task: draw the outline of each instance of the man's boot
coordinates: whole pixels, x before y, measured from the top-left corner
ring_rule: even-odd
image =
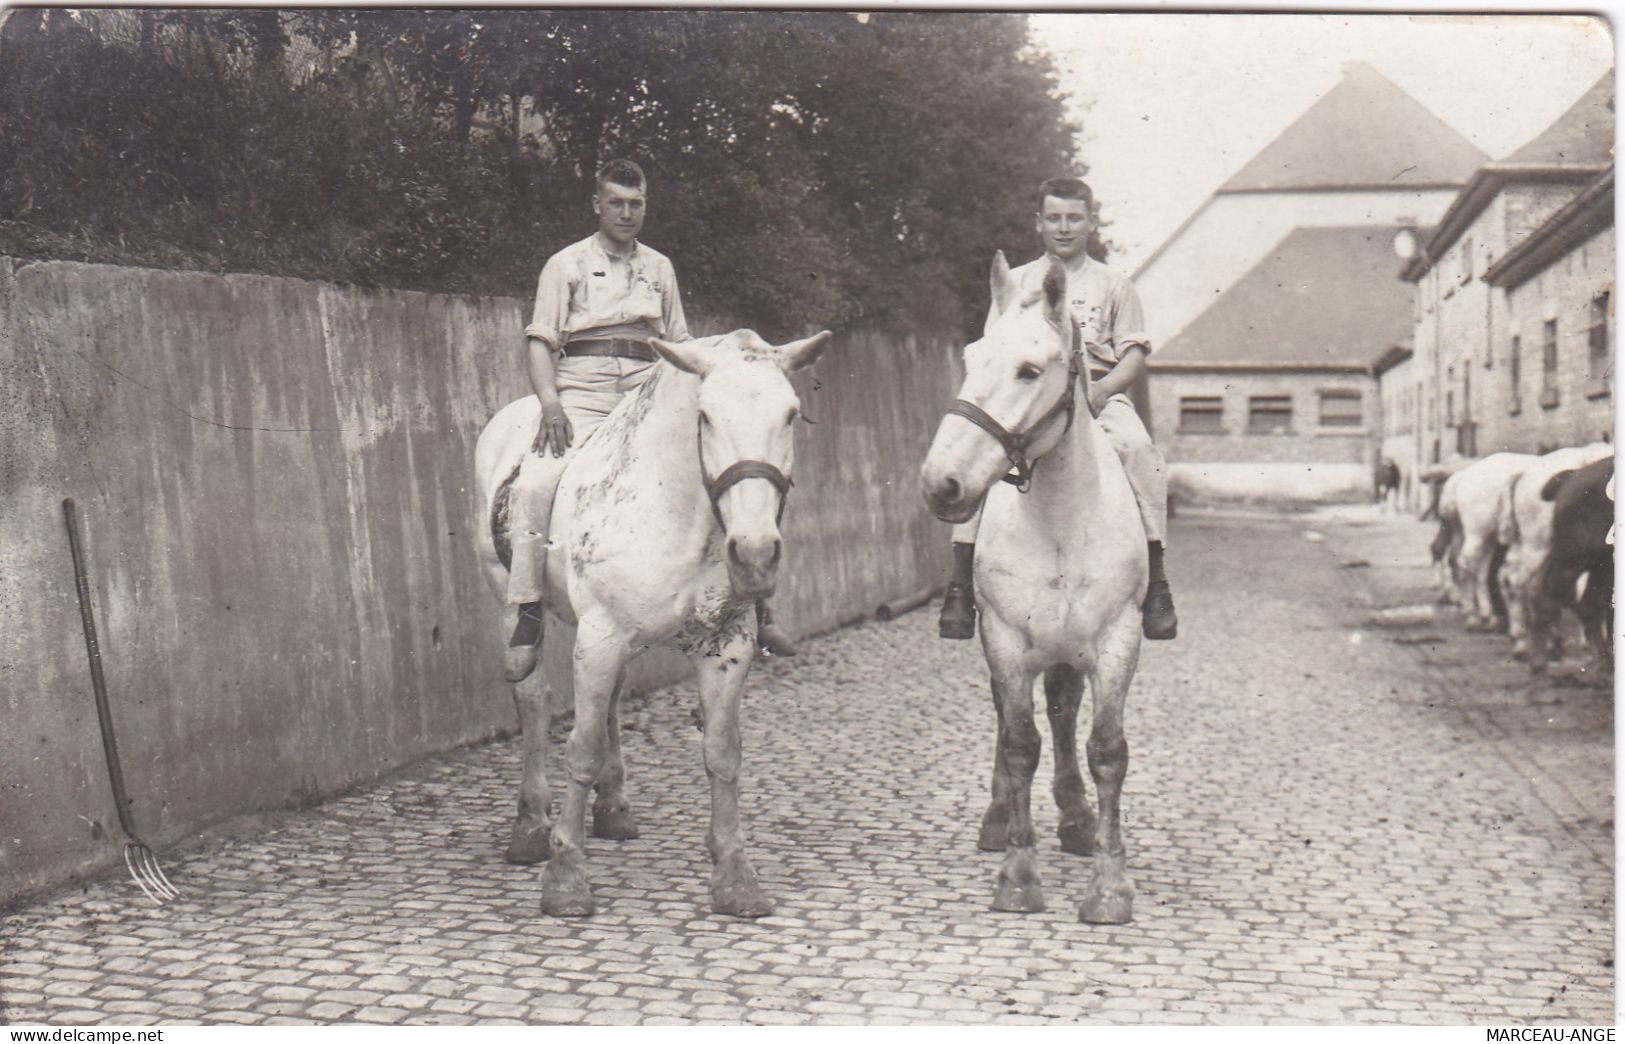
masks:
[[[761,650],[777,657],[794,657],[799,651],[799,647],[774,623],[771,609],[765,600],[757,602],[756,608],[758,625],[758,645]]]
[[[944,639],[964,640],[974,638],[976,630],[976,613],[973,581],[974,543],[954,542],[952,546],[953,556],[953,576],[947,587],[939,620],[939,636]]]
[[[511,683],[519,683],[529,676],[536,667],[543,629],[542,608],[540,601],[519,605],[516,626],[504,655],[504,678]]]
[[[1160,541],[1148,542],[1149,562],[1149,585],[1142,607],[1142,628],[1145,638],[1155,640],[1170,640],[1177,636],[1177,620],[1170,587],[1163,570],[1163,548]]]

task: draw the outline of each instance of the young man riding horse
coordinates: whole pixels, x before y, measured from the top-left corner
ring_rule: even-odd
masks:
[[[526,455],[513,485],[511,508],[512,559],[506,602],[518,606],[518,620],[505,655],[505,677],[520,682],[534,670],[542,637],[543,573],[553,499],[571,447],[590,436],[625,395],[642,385],[654,373],[656,357],[648,342],[651,337],[680,342],[690,339],[674,269],[669,259],[637,240],[645,219],[647,183],[642,168],[629,160],[615,159],[598,169],[592,204],[600,226],[594,234],[553,254],[540,273],[532,321],[526,329],[528,373],[541,407],[541,419],[531,453]],[[795,655],[795,646],[773,623],[765,602],[758,605],[759,641],[763,649],[780,656]]]
[[[1092,231],[1092,192],[1081,179],[1052,177],[1039,187],[1035,225],[1046,254],[1010,273],[1025,293],[1037,293],[1052,257],[1062,263],[1066,272],[1068,309],[1093,380],[1087,404],[1122,461],[1142,517],[1148,543],[1150,582],[1142,608],[1142,628],[1146,639],[1173,639],[1177,633],[1177,619],[1163,563],[1167,494],[1164,461],[1125,392],[1142,373],[1150,346],[1137,293],[1127,277],[1088,256],[1085,249]],[[953,572],[939,620],[939,634],[946,639],[971,639],[976,633],[973,569],[980,513],[953,528]],[[998,317],[990,311],[988,323]]]

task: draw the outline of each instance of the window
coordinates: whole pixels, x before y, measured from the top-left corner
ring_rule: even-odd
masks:
[[[1515,415],[1521,412],[1521,390],[1520,386],[1521,366],[1521,336],[1514,335],[1510,342],[1508,365],[1508,391],[1509,413]]]
[[[1249,420],[1248,429],[1249,433],[1274,434],[1290,434],[1292,421],[1292,396],[1252,396],[1249,400]]]
[[[1184,432],[1221,432],[1225,430],[1223,420],[1223,399],[1219,396],[1185,396],[1180,398],[1180,412],[1179,431]]]
[[[1360,390],[1346,389],[1320,391],[1320,409],[1319,422],[1322,427],[1345,427],[1360,428],[1364,421],[1362,396]]]
[[[1554,318],[1544,321],[1543,332],[1543,380],[1540,406],[1547,408],[1555,407],[1559,401],[1557,382],[1558,350],[1557,322]]]
[[[1588,382],[1586,390],[1588,397],[1596,398],[1606,393],[1611,361],[1611,333],[1610,326],[1611,292],[1603,291],[1590,301],[1590,324],[1588,328]]]

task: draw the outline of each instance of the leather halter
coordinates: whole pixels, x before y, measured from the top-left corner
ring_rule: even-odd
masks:
[[[714,479],[706,479],[703,449],[699,456],[701,476],[719,527],[726,528],[720,512],[720,500],[727,490],[741,481],[754,478],[763,479],[772,484],[779,494],[779,505],[776,517],[776,525],[782,522],[789,491],[793,483],[778,467],[764,461],[745,459],[734,462]],[[697,442],[701,433],[697,427]]]
[[[1074,421],[1076,404],[1075,391],[1080,374],[1077,350],[1068,350],[1069,368],[1065,396],[1023,432],[1011,432],[978,406],[963,399],[957,399],[946,409],[946,415],[960,416],[990,435],[1000,443],[1014,469],[1013,474],[1007,473],[1002,480],[1015,485],[1020,493],[1029,491],[1036,460],[1026,457],[1028,450],[1048,423],[1063,412],[1067,420],[1062,435],[1069,431]]]

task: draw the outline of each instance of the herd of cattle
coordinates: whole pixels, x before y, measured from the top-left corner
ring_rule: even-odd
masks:
[[[1501,452],[1467,463],[1443,478],[1436,507],[1440,528],[1431,548],[1443,600],[1463,606],[1469,630],[1506,631],[1513,643],[1513,655],[1539,673],[1561,650],[1558,623],[1565,607],[1577,614],[1600,673],[1612,672],[1614,472],[1613,446],[1606,442],[1560,449],[1543,455]]]

